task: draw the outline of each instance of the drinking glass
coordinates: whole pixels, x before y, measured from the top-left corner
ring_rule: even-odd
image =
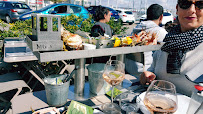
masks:
[[[110,114],[112,110],[113,111],[112,113],[116,110],[118,110],[119,106],[117,104],[113,103],[113,97],[114,87],[119,84],[124,80],[125,76],[125,72],[124,70],[125,66],[123,62],[116,60],[109,60],[105,65],[103,76],[104,80],[112,86],[111,95],[111,103],[104,104],[103,106],[103,110],[109,110],[109,112]]]
[[[177,97],[175,85],[170,82],[163,80],[154,80],[150,85],[148,88],[144,98],[144,103],[145,105],[152,114],[155,113],[174,113],[177,109]]]
[[[139,106],[140,98],[139,100],[137,95],[139,95],[133,92],[125,92],[119,95],[119,104],[122,110],[123,110],[127,113],[125,114],[134,114],[139,110]]]

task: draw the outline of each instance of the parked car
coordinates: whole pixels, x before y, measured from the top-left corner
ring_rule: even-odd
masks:
[[[83,6],[71,4],[61,3],[57,4],[55,4],[49,5],[36,11],[29,12],[25,13],[20,16],[20,20],[32,19],[31,18],[31,14],[34,13],[47,14],[51,14],[63,16],[68,16],[72,14],[77,15],[75,16],[79,16],[82,15],[84,19],[89,18],[89,13]]]
[[[116,22],[117,20],[118,22],[119,17],[120,19],[118,12],[115,10],[111,8],[107,7],[105,8],[108,8],[109,9],[111,13],[111,17],[114,17]],[[99,6],[89,6],[91,7],[87,7],[87,9],[93,16],[95,14],[96,10]],[[102,6],[104,7],[106,6]]]
[[[117,9],[119,10],[115,10],[118,12],[121,19],[123,23],[129,23],[129,25],[133,24],[135,21],[135,17],[133,13],[131,13],[133,12],[128,10],[122,9]]]
[[[170,13],[169,12],[165,12],[163,13],[163,17],[162,24],[165,25],[167,23],[173,23],[174,20],[174,16]]]
[[[164,12],[163,14],[162,25],[165,25],[167,23],[173,23],[174,19],[173,15],[172,14],[168,12]],[[140,22],[146,20],[147,16],[146,15],[142,15],[140,19]]]
[[[19,20],[19,16],[24,13],[27,12],[31,11],[30,7],[26,4],[24,3],[15,2],[7,1],[0,1],[0,19],[4,20],[8,23],[18,20]]]
[[[145,21],[147,17],[147,15],[145,14],[140,17],[140,22],[143,21]]]

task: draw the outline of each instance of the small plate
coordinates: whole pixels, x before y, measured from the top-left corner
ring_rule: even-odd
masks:
[[[186,114],[187,112],[187,111],[189,104],[191,98],[188,97],[184,95],[177,93],[178,105],[178,107],[175,113],[172,114]],[[147,92],[144,92],[140,94],[139,97],[141,100],[141,102],[139,102],[140,110],[145,114],[150,114],[150,113],[144,104],[143,99],[144,101],[144,97],[146,93]]]

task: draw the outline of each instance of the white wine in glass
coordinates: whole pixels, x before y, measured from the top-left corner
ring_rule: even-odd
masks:
[[[108,60],[106,64],[104,70],[103,77],[105,81],[111,85],[112,85],[111,96],[111,103],[107,103],[103,105],[103,110],[107,111],[108,109],[108,113],[115,113],[115,111],[119,112],[120,110],[118,105],[114,103],[113,102],[113,97],[114,87],[122,82],[125,78],[125,66],[123,62],[116,60]]]
[[[109,71],[111,72],[107,72],[103,74],[103,77],[106,82],[113,86],[115,86],[122,82],[125,78],[125,74],[119,71]]]
[[[177,109],[177,97],[176,92],[175,85],[170,82],[162,80],[154,80],[150,85],[148,88],[144,98],[144,103],[145,105],[152,114],[155,113],[166,113],[164,114],[170,113],[174,113]]]

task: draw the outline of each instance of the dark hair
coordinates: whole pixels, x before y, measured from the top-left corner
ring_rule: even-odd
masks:
[[[95,21],[100,21],[98,20],[104,19],[104,15],[106,14],[107,15],[110,10],[108,8],[100,6],[98,6],[95,13],[94,18]]]
[[[149,7],[147,10],[147,20],[155,20],[159,18],[163,13],[163,7],[161,5],[157,4],[153,4],[150,6]]]
[[[184,2],[189,0],[177,0],[177,2]]]

